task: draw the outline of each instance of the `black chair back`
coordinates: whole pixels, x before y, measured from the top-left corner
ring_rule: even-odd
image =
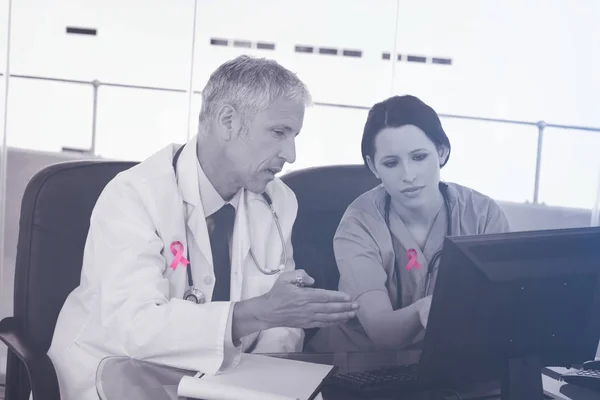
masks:
[[[98,198],[107,183],[120,172],[131,167],[137,163],[93,160],[64,162],[52,165],[41,170],[28,183],[22,199],[15,271],[14,296],[14,321],[26,335],[34,352],[41,354],[47,352],[51,343],[58,315],[68,294],[79,285],[84,247],[89,227],[90,216]],[[7,363],[6,400],[27,400],[30,389],[28,369],[15,354],[9,351]]]
[[[309,168],[291,172],[282,176],[282,180],[295,192],[298,202],[298,213],[293,229],[292,238],[296,268],[303,269],[314,278],[316,287],[334,290],[338,290],[339,274],[333,251],[333,237],[340,221],[348,205],[360,195],[378,185],[380,181],[363,165],[335,165],[329,166]]]

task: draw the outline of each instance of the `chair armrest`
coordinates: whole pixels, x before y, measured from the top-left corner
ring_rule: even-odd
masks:
[[[0,340],[7,345],[8,349],[18,357],[24,365],[28,375],[34,400],[42,399],[47,400],[60,400],[60,391],[55,369],[51,360],[47,354],[36,349],[28,335],[15,317],[7,317],[0,321]],[[7,387],[10,383],[6,381]]]

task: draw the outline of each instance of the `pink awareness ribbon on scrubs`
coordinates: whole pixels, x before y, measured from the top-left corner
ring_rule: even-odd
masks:
[[[410,271],[413,266],[418,269],[419,267],[420,269],[420,265],[417,260],[417,254],[416,250],[411,248],[407,251],[406,255],[409,259],[409,260],[405,268],[406,268],[407,271]]]
[[[181,242],[177,241],[171,243],[170,248],[171,251],[174,256],[174,258],[170,266],[174,271],[179,263],[180,263],[185,266],[189,265],[189,261],[183,256],[183,246]]]

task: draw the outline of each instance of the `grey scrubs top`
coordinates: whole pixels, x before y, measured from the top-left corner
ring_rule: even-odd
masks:
[[[394,310],[407,306],[426,296],[425,283],[428,265],[435,253],[441,250],[447,230],[446,207],[442,205],[423,248],[420,247],[400,218],[396,213],[390,211],[390,230],[386,225],[384,217],[386,190],[380,185],[358,197],[347,209],[340,222],[334,238],[334,251],[340,275],[339,290],[347,293],[356,299],[366,292],[378,290],[386,293]],[[482,234],[506,232],[510,230],[508,220],[499,205],[492,199],[472,189],[453,183],[447,183],[452,236]],[[356,317],[345,324],[319,330],[306,347],[306,351],[326,352],[337,351],[372,351],[378,348],[369,338]],[[436,262],[428,295],[432,293],[437,275]],[[415,341],[422,340],[423,330],[416,336]],[[400,287],[398,291],[396,276],[399,272]],[[417,267],[411,260],[416,252]],[[394,267],[397,260],[398,270]]]

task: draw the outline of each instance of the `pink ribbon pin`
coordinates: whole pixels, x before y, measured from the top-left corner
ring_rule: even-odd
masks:
[[[407,271],[410,271],[413,266],[417,269],[419,269],[420,265],[417,260],[417,254],[416,250],[411,248],[407,251],[406,255],[409,259],[409,260],[405,268],[406,268]]]
[[[170,267],[174,270],[176,269],[177,265],[181,263],[184,266],[188,266],[189,262],[183,255],[183,246],[181,242],[177,241],[171,243],[170,247],[171,251],[174,256],[174,258],[171,264],[170,263]]]

